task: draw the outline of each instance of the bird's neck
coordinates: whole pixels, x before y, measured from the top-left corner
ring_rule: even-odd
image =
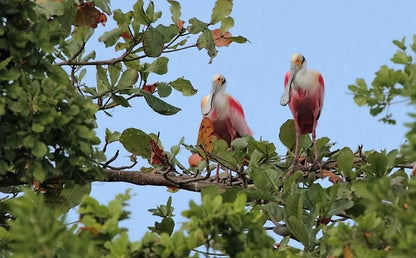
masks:
[[[227,93],[226,95],[225,90],[221,89],[222,90],[218,90],[214,96],[213,103],[213,105],[218,109],[222,109],[225,105],[226,107]]]
[[[312,72],[305,67],[304,67],[300,70],[299,70],[296,76],[295,81],[295,87],[304,88],[306,88],[311,87],[310,83],[312,80]]]

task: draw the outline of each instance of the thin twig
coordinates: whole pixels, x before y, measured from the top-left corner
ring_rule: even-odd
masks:
[[[127,49],[121,56],[107,60],[95,61],[85,61],[74,62],[71,59],[61,62],[55,64],[59,66],[70,65],[82,66],[89,65],[94,65],[92,66],[101,65],[113,65],[120,62],[124,60],[124,58],[130,54],[133,49],[135,45],[133,45]],[[145,57],[144,55],[142,58]]]

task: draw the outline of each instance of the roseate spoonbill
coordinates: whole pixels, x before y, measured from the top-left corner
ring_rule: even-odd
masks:
[[[229,144],[236,138],[248,135],[251,136],[252,132],[247,124],[241,104],[234,98],[225,92],[227,84],[226,83],[226,79],[221,74],[217,74],[213,77],[212,84],[212,88],[210,94],[202,98],[201,105],[201,109],[203,116],[207,118],[212,122],[214,129],[214,136],[225,141]],[[217,167],[216,179],[219,180],[219,163]]]
[[[307,69],[305,57],[297,53],[292,55],[290,61],[291,63],[290,70],[286,73],[284,85],[285,89],[280,101],[280,104],[284,106],[288,104],[294,118],[296,133],[296,138],[294,164],[295,166],[298,162],[299,150],[299,141],[300,135],[312,133],[313,144],[314,146],[315,162],[318,162],[321,174],[321,168],[318,159],[318,154],[316,144],[316,131],[317,121],[319,117],[323,106],[324,94],[324,83],[322,75],[318,71]]]

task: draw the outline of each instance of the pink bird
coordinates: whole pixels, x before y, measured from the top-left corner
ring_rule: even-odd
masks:
[[[208,95],[202,98],[201,107],[202,114],[213,123],[214,131],[214,136],[225,141],[229,144],[236,138],[248,135],[251,136],[252,132],[247,124],[241,104],[234,98],[225,92],[227,84],[226,83],[226,79],[220,74],[213,76],[211,93]],[[219,179],[219,166],[218,164],[216,178]]]
[[[322,110],[324,97],[324,83],[323,78],[318,71],[307,69],[305,57],[295,52],[291,58],[291,68],[286,74],[284,83],[285,89],[280,101],[280,104],[284,106],[288,104],[294,118],[296,133],[296,138],[294,164],[295,166],[298,162],[299,150],[299,141],[300,135],[312,133],[313,144],[314,146],[315,162],[318,162],[318,155],[316,143],[316,126]],[[320,163],[318,164],[321,171]]]

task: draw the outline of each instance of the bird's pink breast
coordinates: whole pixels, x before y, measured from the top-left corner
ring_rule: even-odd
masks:
[[[319,114],[320,110],[320,106],[317,94],[311,94],[307,89],[297,88],[296,90],[292,90],[292,93],[289,105],[290,109],[291,110],[295,120],[299,126],[300,134],[312,133],[314,120],[315,118],[318,119]]]

